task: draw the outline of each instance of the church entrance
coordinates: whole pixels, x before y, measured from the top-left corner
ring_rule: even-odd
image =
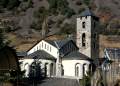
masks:
[[[53,76],[54,74],[54,66],[52,62],[50,65],[50,76]]]
[[[48,67],[48,63],[45,63],[45,68],[44,66],[45,72],[44,71],[45,77],[49,75]]]

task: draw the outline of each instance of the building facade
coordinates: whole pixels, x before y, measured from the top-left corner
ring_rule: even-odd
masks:
[[[64,40],[42,40],[36,45],[30,49],[27,53],[27,57],[19,60],[22,64],[21,65],[21,70],[25,70],[25,77],[29,77],[30,70],[30,66],[36,61],[36,63],[39,63],[39,66],[41,70],[44,74],[44,76],[51,77],[71,77],[81,79],[83,78],[83,75],[87,75],[88,70],[89,72],[90,66],[90,59],[86,56],[80,53],[79,54],[78,48],[75,43],[71,40],[67,40],[68,39]]]
[[[103,76],[105,82],[104,83],[108,86],[119,86],[120,84],[120,48],[105,48],[104,53],[104,58],[105,58],[107,59],[103,62],[102,66]]]
[[[98,37],[97,35],[98,33],[97,29],[98,25],[98,19],[88,8],[87,10],[83,12],[80,16],[77,17],[77,28],[76,33],[77,31],[76,39],[76,43],[72,40],[68,39],[60,40],[42,40],[40,41],[27,51],[27,55],[26,58],[20,59],[21,65],[21,69],[26,71],[25,74],[26,77],[29,77],[30,69],[29,69],[31,64],[35,61],[37,63],[39,63],[41,71],[45,73],[43,74],[48,77],[54,76],[55,77],[71,77],[81,79],[83,79],[83,77],[88,75],[88,71],[89,73],[92,69],[92,65],[91,67],[92,61],[91,59],[95,59],[98,58]]]
[[[1,75],[7,73],[11,73],[12,71],[19,72],[20,70],[18,59],[14,49],[10,48],[12,47],[5,46],[4,47],[0,49],[0,73]]]

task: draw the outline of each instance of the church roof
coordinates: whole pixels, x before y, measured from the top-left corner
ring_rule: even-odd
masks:
[[[27,52],[22,51],[20,52],[16,52],[17,56],[19,57],[23,57],[27,56]]]
[[[73,40],[65,39],[63,40],[44,40],[46,41],[55,47],[59,49],[64,46],[67,42],[71,41]]]
[[[78,51],[74,51],[64,56],[63,59],[71,59],[74,60],[72,59],[79,60],[92,60],[90,58],[83,54]]]
[[[112,59],[120,59],[120,48],[106,48],[106,52],[107,52],[111,60]]]
[[[95,15],[91,10],[87,9],[81,13],[80,16],[95,16]]]
[[[51,55],[43,50],[39,50],[35,52],[29,55],[28,54],[28,58],[35,59],[42,59],[55,60],[55,58]]]

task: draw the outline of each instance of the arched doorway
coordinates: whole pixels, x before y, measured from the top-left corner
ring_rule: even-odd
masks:
[[[49,76],[48,65],[48,63],[45,63],[44,70],[45,77],[48,76]]]
[[[54,74],[54,66],[52,62],[50,65],[50,76],[53,76]]]

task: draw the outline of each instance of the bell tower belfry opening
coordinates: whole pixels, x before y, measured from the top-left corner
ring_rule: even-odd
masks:
[[[97,33],[98,33],[97,29],[97,25],[99,20],[89,9],[86,9],[84,12],[83,11],[79,17],[77,17],[77,27],[76,34],[77,32],[76,41],[77,45],[79,49],[79,52],[89,57],[90,58],[95,57],[95,56],[94,54],[96,50],[95,50],[97,47]]]

